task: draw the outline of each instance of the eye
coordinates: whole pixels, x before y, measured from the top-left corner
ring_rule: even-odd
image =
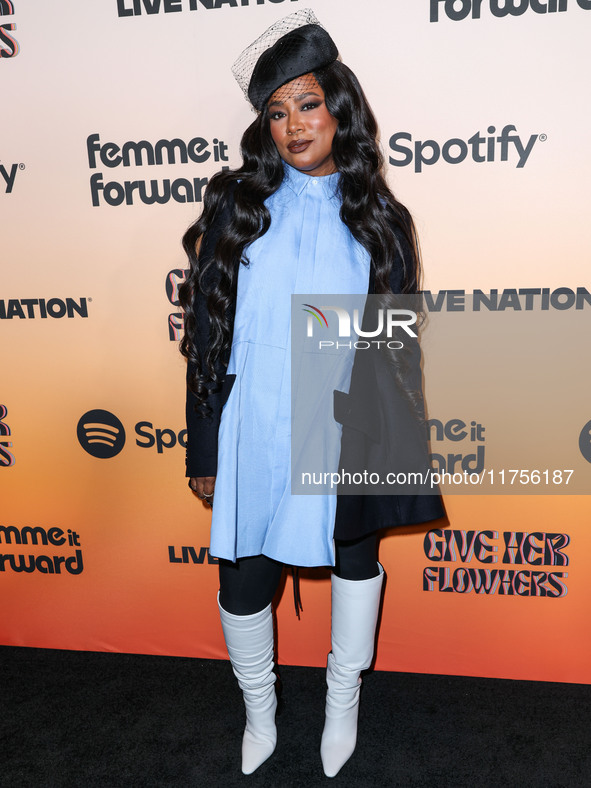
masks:
[[[320,106],[321,102],[307,102],[301,106],[301,111],[305,111],[312,110]]]
[[[272,112],[269,116],[270,120],[278,120],[285,116],[285,113],[282,112],[277,110],[278,111]]]

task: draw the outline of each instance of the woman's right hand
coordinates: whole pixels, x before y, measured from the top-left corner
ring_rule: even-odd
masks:
[[[209,477],[191,477],[189,480],[189,486],[198,497],[211,507],[213,503],[213,499],[216,476],[211,476]]]

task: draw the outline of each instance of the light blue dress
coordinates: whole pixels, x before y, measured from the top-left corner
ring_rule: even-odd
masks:
[[[279,561],[298,566],[334,566],[334,525],[337,495],[292,495],[290,489],[291,453],[291,294],[364,294],[368,291],[370,263],[368,252],[355,240],[339,216],[340,200],[336,193],[339,173],[313,178],[285,164],[285,177],[279,189],[265,201],[272,218],[270,229],[244,251],[250,265],[240,265],[232,348],[227,373],[237,377],[222,412],[219,433],[218,466],[212,520],[210,551],[214,557],[231,559],[262,554]],[[341,390],[348,390],[348,380],[340,380]],[[340,436],[340,427],[331,417],[333,428]],[[350,377],[351,358],[347,369]]]

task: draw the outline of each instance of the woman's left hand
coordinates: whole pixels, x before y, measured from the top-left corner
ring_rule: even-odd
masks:
[[[190,477],[188,484],[192,491],[196,493],[199,498],[204,501],[206,505],[212,506],[215,486],[216,477]]]

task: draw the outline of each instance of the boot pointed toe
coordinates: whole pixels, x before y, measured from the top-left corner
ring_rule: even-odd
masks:
[[[251,774],[259,768],[273,753],[276,747],[276,736],[263,737],[259,735],[255,735],[247,728],[244,733],[242,744],[242,773],[246,775]]]
[[[251,774],[265,761],[271,756],[275,749],[277,736],[275,721],[277,698],[275,687],[276,675],[273,671],[274,663],[274,641],[271,605],[254,615],[238,616],[227,612],[219,605],[222,627],[233,671],[242,690],[246,713],[246,725],[242,741],[242,773]]]
[[[333,778],[353,754],[356,746],[360,689],[361,685],[360,673],[369,667],[373,658],[376,627],[384,575],[383,568],[378,563],[379,575],[367,580],[355,581],[345,580],[333,574],[332,579],[332,598],[331,631],[332,651],[328,655],[326,676],[327,686],[324,727],[321,744],[321,758],[325,775]]]

